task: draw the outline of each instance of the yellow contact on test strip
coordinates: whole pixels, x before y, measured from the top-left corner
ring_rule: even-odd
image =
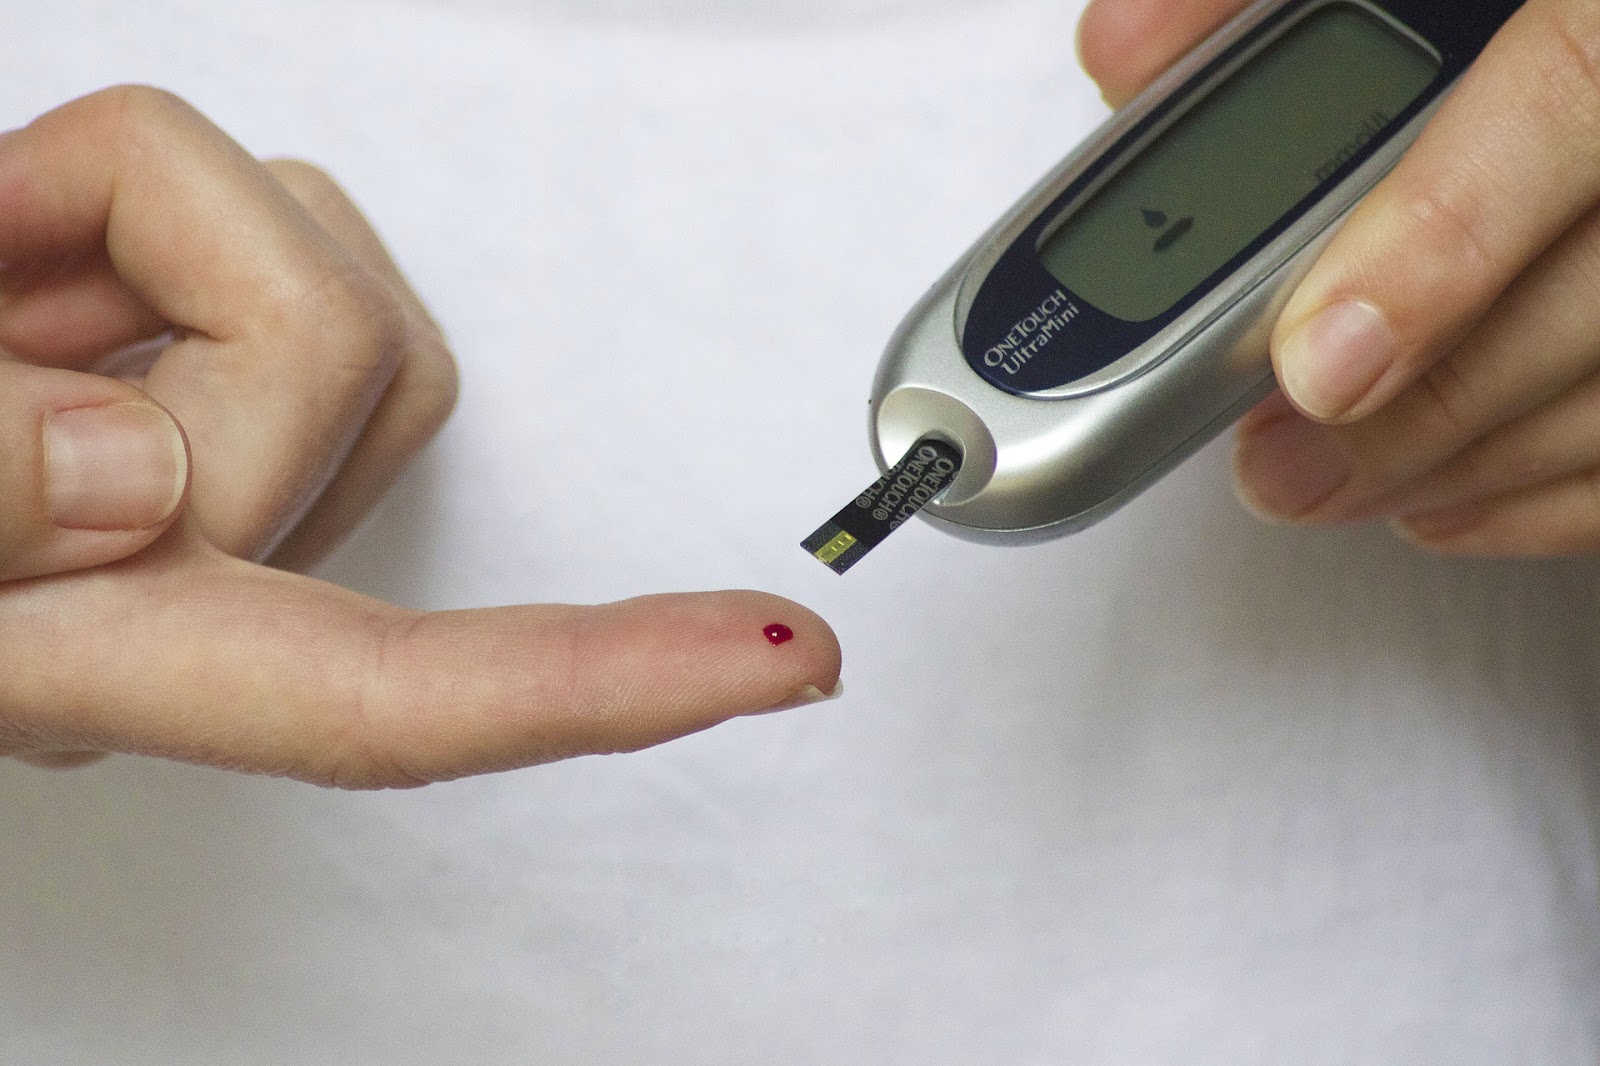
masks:
[[[841,531],[838,536],[814,553],[819,560],[826,564],[830,564],[858,543],[857,538],[846,531]]]

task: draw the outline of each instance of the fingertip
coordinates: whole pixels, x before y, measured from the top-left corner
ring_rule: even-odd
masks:
[[[771,617],[761,628],[761,634],[771,650],[764,667],[783,679],[787,692],[776,702],[764,702],[764,697],[750,701],[751,707],[740,714],[763,714],[792,709],[841,698],[843,694],[842,669],[842,649],[836,634],[828,623],[813,611],[793,601],[766,593],[742,591],[726,594],[742,601],[740,610],[752,612],[747,617]],[[796,676],[804,679],[800,686],[791,688],[790,683]],[[763,685],[763,693],[770,691],[771,685]]]
[[[1469,539],[1448,535],[1435,535],[1424,529],[1412,525],[1404,519],[1394,519],[1389,522],[1390,529],[1398,539],[1416,548],[1435,556],[1461,558],[1471,558],[1485,553],[1475,550]]]
[[[721,682],[733,686],[717,704],[723,717],[769,712],[784,707],[820,701],[805,698],[809,689],[829,695],[839,688],[843,652],[834,630],[818,614],[793,601],[769,593],[747,590],[650,597],[628,602],[649,613],[666,612],[665,625],[680,639],[699,646],[702,664],[719,672]]]
[[[746,716],[758,716],[783,712],[841,699],[845,693],[845,685],[841,678],[830,692],[825,692],[813,685],[807,685],[795,696],[775,706],[758,711],[747,712]]]
[[[1344,297],[1294,319],[1286,315],[1279,331],[1281,338],[1274,347],[1276,368],[1283,392],[1301,413],[1313,420],[1331,425],[1358,420],[1382,406],[1403,388],[1405,380],[1398,371],[1402,348],[1399,336],[1384,311],[1370,301]]]
[[[1119,107],[1128,102],[1172,64],[1243,7],[1245,0],[1091,0],[1079,21],[1076,43],[1079,60],[1110,106]]]
[[[1129,100],[1155,72],[1144,73],[1149,61],[1145,56],[1148,24],[1156,0],[1092,0],[1081,15],[1077,28],[1075,46],[1080,65],[1098,87],[1105,102],[1114,109]]]
[[[1464,555],[1473,553],[1477,545],[1473,534],[1481,528],[1489,516],[1489,509],[1481,502],[1474,501],[1397,517],[1390,522],[1391,527],[1399,537],[1415,546],[1437,554]]]
[[[1350,459],[1327,428],[1306,418],[1280,393],[1265,401],[1243,419],[1236,434],[1233,461],[1233,485],[1236,497],[1256,518],[1275,524],[1309,521],[1349,480],[1354,472]]]
[[[578,674],[562,716],[576,712],[586,736],[576,736],[579,748],[595,753],[632,752],[695,733],[734,718],[771,713],[823,701],[840,691],[842,651],[833,629],[816,613],[788,599],[756,590],[724,591],[646,596],[596,608],[579,608]]]
[[[345,783],[438,781],[541,764],[571,757],[632,752],[696,733],[731,719],[814,701],[813,693],[838,692],[842,652],[833,630],[815,612],[780,597],[748,590],[650,596],[593,607],[539,606],[404,617],[381,642],[379,676],[367,689],[360,757],[323,777]],[[778,626],[788,631],[787,639],[775,640],[768,634]]]
[[[1237,433],[1241,436],[1255,431],[1281,419],[1296,414],[1297,410],[1280,388],[1273,391],[1264,399],[1242,417],[1237,424]]]

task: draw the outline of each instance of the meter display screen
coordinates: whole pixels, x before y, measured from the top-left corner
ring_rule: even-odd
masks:
[[[1417,42],[1362,6],[1338,2],[1319,7],[1289,27],[1174,121],[1050,234],[1038,252],[1047,270],[1080,297],[1117,319],[1144,323],[1168,311],[1325,182],[1425,92],[1442,67],[1438,59]]]

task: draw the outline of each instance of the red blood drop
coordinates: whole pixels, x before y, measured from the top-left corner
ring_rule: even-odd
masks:
[[[794,639],[794,632],[788,626],[780,624],[771,624],[764,629],[764,636],[775,646],[781,645]]]

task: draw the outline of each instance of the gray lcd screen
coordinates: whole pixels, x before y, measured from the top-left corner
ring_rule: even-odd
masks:
[[[1045,268],[1080,297],[1116,318],[1141,323],[1163,314],[1262,234],[1356,154],[1428,87],[1441,67],[1438,59],[1406,35],[1367,10],[1346,2],[1320,6],[1284,31],[1165,130],[1061,225],[1039,249]]]

